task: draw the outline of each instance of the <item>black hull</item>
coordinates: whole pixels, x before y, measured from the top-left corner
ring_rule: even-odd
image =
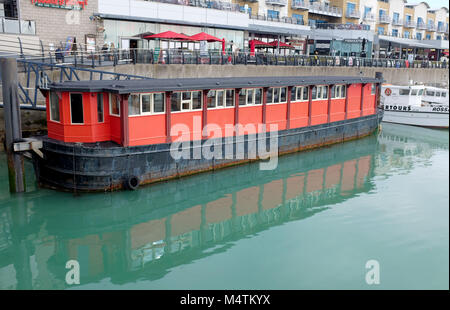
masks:
[[[34,160],[35,169],[38,181],[43,186],[72,191],[104,191],[121,189],[128,186],[131,178],[136,177],[140,184],[150,183],[221,168],[256,160],[248,158],[248,141],[254,139],[256,135],[245,135],[244,140],[244,153],[242,159],[183,159],[175,160],[170,154],[170,144],[162,144],[128,147],[122,147],[109,143],[86,144],[66,143],[48,138],[43,138],[43,146],[44,160],[35,155]],[[377,114],[336,122],[300,128],[278,131],[278,154],[284,154],[340,142],[366,136],[377,130],[384,112],[380,110]],[[225,152],[225,139],[220,139],[223,155]],[[232,144],[235,151],[237,151],[235,139]],[[194,151],[191,143],[190,153],[191,157]],[[265,141],[269,146],[269,135]]]

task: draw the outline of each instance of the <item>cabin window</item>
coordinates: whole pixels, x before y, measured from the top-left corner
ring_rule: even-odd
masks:
[[[399,95],[406,96],[410,94],[410,90],[408,89],[400,89],[399,91]]]
[[[255,90],[255,105],[259,105],[262,104],[262,89],[258,88],[256,89]]]
[[[234,99],[235,101],[234,94],[234,90],[229,89],[227,90],[226,91],[226,106],[229,107],[233,107],[234,105]]]
[[[279,88],[278,87],[276,88],[269,88],[267,92],[267,104],[278,103],[286,103],[287,101],[287,95],[286,97],[287,91],[287,87],[283,87]]]
[[[128,96],[128,115],[131,116],[141,115],[140,106],[140,95],[138,94],[133,94]]]
[[[412,89],[411,92],[411,96],[417,96],[418,92],[418,90],[416,89]]]
[[[60,122],[60,114],[59,101],[59,97],[57,93],[53,91],[51,92],[50,93],[49,103],[50,107],[50,120],[57,122]]]
[[[151,112],[151,100],[152,94],[142,94],[141,97],[141,110],[142,114],[152,113]]]
[[[423,95],[424,90],[422,89],[420,89],[418,95],[421,96]]]
[[[443,92],[442,95],[443,98],[445,98],[447,94],[446,92]]]
[[[308,100],[308,87],[298,87],[300,86],[296,87],[296,96],[291,97],[292,101],[303,101]]]
[[[298,93],[299,92],[301,88],[299,87],[292,87],[291,90],[291,102],[293,101],[297,101]]]
[[[426,94],[428,96],[434,96],[435,95],[434,91],[428,91],[427,89]]]
[[[165,94],[163,93],[154,93],[153,96],[153,109],[152,113],[165,113]]]
[[[331,88],[331,98],[334,99],[340,99],[345,98],[345,85],[333,85]]]
[[[436,92],[435,95],[436,97],[440,97],[440,93],[438,92]]]
[[[373,96],[376,92],[376,84],[372,84],[371,87],[371,93]]]
[[[171,111],[174,112],[181,111],[181,93],[179,92],[173,92],[171,96]]]
[[[312,90],[312,99],[315,100],[320,100],[327,99],[328,97],[328,86],[314,86]]]
[[[229,90],[210,90],[207,95],[207,107],[210,108],[219,108],[230,107],[234,106],[234,90],[233,90],[227,89]],[[240,96],[240,101],[241,99],[241,94]],[[243,100],[245,101],[245,96]]]
[[[201,110],[202,108],[202,92],[200,91],[195,91],[193,92],[192,93],[192,110]]]
[[[97,96],[97,122],[99,123],[103,123],[104,121],[104,110],[103,99],[103,95],[102,93],[98,93]]]
[[[120,116],[120,104],[118,98],[118,96],[114,94],[110,94],[110,101],[109,99],[110,105],[110,115],[119,116]]]
[[[71,115],[71,123],[74,124],[82,124],[84,123],[83,112],[83,105],[82,94],[77,93],[73,93],[71,94],[70,95]]]
[[[239,95],[239,104],[240,106],[251,105],[257,105],[261,104],[262,98],[262,89],[258,88],[259,89],[250,88],[252,89],[241,89]]]

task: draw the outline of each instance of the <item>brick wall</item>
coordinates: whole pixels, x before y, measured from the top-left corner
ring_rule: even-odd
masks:
[[[56,8],[42,7],[37,6],[30,0],[20,0],[20,11],[21,19],[28,20],[34,20],[36,23],[36,33],[42,41],[46,49],[49,43],[57,44],[60,42],[65,42],[68,36],[75,36],[78,43],[85,43],[85,35],[90,34],[95,35],[97,40],[97,45],[103,44],[103,33],[97,33],[97,27],[103,24],[90,19],[93,13],[98,11],[98,0],[88,0],[86,5],[83,10],[72,10]]]

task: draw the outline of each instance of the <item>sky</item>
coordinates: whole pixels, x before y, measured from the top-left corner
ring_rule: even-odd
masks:
[[[439,8],[444,6],[448,8],[449,7],[449,3],[448,0],[425,0],[430,6],[432,8]],[[409,0],[406,2],[411,3],[417,3],[422,1],[416,0]]]

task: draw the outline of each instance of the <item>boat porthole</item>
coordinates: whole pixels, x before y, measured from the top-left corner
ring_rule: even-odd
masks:
[[[132,190],[136,190],[139,186],[140,182],[138,177],[136,176],[130,176],[127,180],[126,184],[128,189]]]

